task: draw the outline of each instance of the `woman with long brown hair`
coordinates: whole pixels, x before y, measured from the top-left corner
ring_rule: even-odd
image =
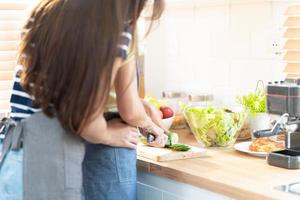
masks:
[[[12,116],[18,119],[29,117],[24,126],[29,136],[24,138],[24,163],[26,172],[34,173],[33,177],[26,178],[24,184],[30,183],[30,186],[25,186],[25,195],[30,199],[65,199],[70,198],[72,191],[64,189],[64,194],[59,197],[60,185],[50,180],[42,181],[45,171],[49,172],[49,178],[63,167],[63,174],[67,170],[78,173],[77,166],[81,159],[81,153],[74,155],[74,151],[82,152],[77,147],[82,145],[81,138],[87,141],[85,157],[83,163],[83,181],[80,177],[65,180],[68,182],[79,182],[76,184],[70,183],[72,189],[79,188],[78,183],[83,184],[84,194],[84,199],[136,199],[136,163],[137,127],[143,128],[154,134],[157,139],[150,145],[157,146],[164,146],[166,139],[163,128],[156,124],[147,115],[137,92],[134,58],[129,55],[129,42],[133,48],[136,40],[136,25],[142,11],[146,7],[147,0],[43,0],[33,11],[26,25],[20,48],[20,64],[24,67],[18,75],[21,79],[21,88],[15,83],[14,90],[19,90],[12,94]],[[120,118],[115,118],[115,114],[107,112],[107,104],[112,87],[116,88],[116,105]],[[50,146],[59,138],[65,138],[62,149],[64,154],[69,153],[74,156],[66,156],[64,160],[65,166],[59,158],[59,145],[55,152]],[[159,19],[163,9],[163,0],[154,0],[151,20]],[[34,159],[28,156],[33,149],[53,151],[46,160],[40,151]],[[66,133],[62,136],[52,137],[60,131],[60,125]],[[38,122],[48,128],[40,134],[42,127],[33,126]],[[23,89],[31,96],[20,95]],[[34,168],[28,164],[42,162]],[[22,97],[26,97],[28,101],[17,101]],[[39,195],[33,195],[34,190],[38,190]],[[58,123],[49,120],[54,117]],[[73,194],[74,200],[80,197]],[[41,113],[32,114],[40,109]],[[29,114],[21,114],[27,110]],[[30,137],[30,145],[26,144]],[[33,98],[33,104],[29,98]],[[68,168],[71,162],[72,167]]]

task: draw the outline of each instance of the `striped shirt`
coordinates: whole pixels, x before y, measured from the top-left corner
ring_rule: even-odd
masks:
[[[10,100],[11,111],[10,116],[10,117],[16,121],[19,121],[30,116],[34,113],[40,110],[39,108],[33,105],[33,102],[31,97],[25,92],[23,90],[20,84],[20,73],[16,73],[16,75],[14,79],[14,81],[12,93]]]
[[[16,73],[16,75],[14,79],[13,89],[10,101],[11,108],[11,112],[10,117],[16,121],[19,121],[26,118],[31,116],[34,113],[41,110],[36,106],[34,106],[32,99],[32,97],[27,94],[22,88],[20,84],[20,73]],[[129,49],[129,45],[132,40],[132,34],[130,29],[128,26],[123,32],[121,38],[121,42],[118,46],[118,57],[122,58],[124,60],[128,59],[127,58]]]

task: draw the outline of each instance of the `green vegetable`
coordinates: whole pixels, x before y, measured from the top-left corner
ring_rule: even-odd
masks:
[[[168,138],[167,142],[165,146],[168,147],[178,143],[179,139],[178,134],[173,132],[169,132],[171,133],[168,133]]]
[[[168,140],[165,146],[165,148],[169,148],[175,151],[186,151],[190,150],[190,148],[189,146],[184,144],[180,144],[178,143],[179,139],[178,134],[173,132],[169,132],[171,133],[168,133]],[[139,138],[140,142],[146,145],[148,145],[147,138],[143,137],[145,136],[140,136]]]
[[[225,110],[216,108],[211,106],[202,108],[200,107],[189,107],[186,105],[181,105],[184,110],[185,117],[189,125],[197,140],[202,143],[206,146],[227,146],[234,142],[237,136],[237,133],[244,123],[245,119],[245,113],[238,113],[226,112]]]
[[[245,110],[247,110],[250,114],[251,117],[254,117],[257,113],[261,113],[266,112],[267,108],[267,105],[266,94],[263,90],[259,90],[255,92],[250,92],[249,94],[244,96],[238,97],[237,98],[238,103],[239,103],[244,106]]]
[[[152,104],[159,109],[161,106],[161,102],[156,99],[155,98],[151,96],[147,96],[146,98],[145,96],[145,100]]]
[[[143,136],[141,134],[139,137],[139,142],[145,144],[143,145],[147,145],[148,144],[147,140],[148,139]]]
[[[185,144],[182,144],[179,143],[169,146],[170,149],[177,151],[189,151],[191,149],[190,146],[189,146]]]

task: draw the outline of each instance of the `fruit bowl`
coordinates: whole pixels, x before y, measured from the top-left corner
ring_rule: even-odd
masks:
[[[144,99],[146,99],[146,101],[153,105],[158,111],[163,124],[166,129],[170,129],[175,119],[175,114],[173,110],[174,109],[167,105],[167,103],[162,100],[155,99],[154,97],[148,96]]]
[[[175,118],[175,116],[170,117],[165,119],[162,119],[162,123],[163,123],[166,129],[170,129]]]

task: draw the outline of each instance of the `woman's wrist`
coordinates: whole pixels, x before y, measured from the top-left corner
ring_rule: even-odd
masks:
[[[108,121],[107,128],[105,134],[103,134],[103,143],[101,143],[109,146],[111,146],[112,145],[114,132],[116,131],[116,130],[112,124]]]
[[[154,134],[158,136],[159,135],[164,134],[165,131],[159,127],[154,123],[150,117],[147,117],[146,121],[145,125],[146,124],[145,126],[139,128],[142,128],[144,131],[145,132]]]
[[[153,129],[154,124],[151,119],[150,117],[146,116],[141,124],[140,128],[147,130],[149,130]]]

